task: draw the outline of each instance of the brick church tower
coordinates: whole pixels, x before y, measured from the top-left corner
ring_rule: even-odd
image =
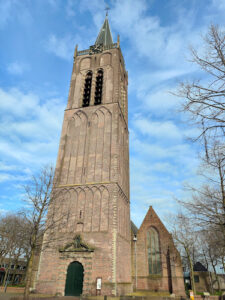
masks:
[[[119,36],[117,43],[113,43],[107,16],[94,45],[83,51],[78,51],[76,46],[67,107],[65,112],[55,173],[54,188],[55,198],[49,210],[47,225],[52,215],[55,221],[53,226],[45,233],[37,277],[36,291],[43,293],[63,295],[96,294],[96,292],[103,295],[119,295],[131,291],[131,247],[129,187],[129,160],[127,94],[128,77],[119,43]]]

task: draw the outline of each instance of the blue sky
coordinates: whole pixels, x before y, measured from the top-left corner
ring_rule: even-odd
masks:
[[[120,33],[121,46],[129,76],[129,110],[130,156],[131,218],[139,225],[151,204],[160,217],[164,218],[169,213],[177,210],[176,198],[189,196],[182,191],[184,182],[200,182],[197,173],[198,161],[197,146],[189,142],[186,137],[195,135],[197,130],[189,125],[186,116],[179,112],[180,99],[173,96],[168,92],[175,90],[179,81],[194,78],[205,80],[204,75],[193,64],[187,61],[190,57],[188,47],[192,45],[201,51],[202,42],[200,37],[207,32],[208,26],[212,23],[224,26],[225,0],[117,0],[107,2],[110,7],[109,20],[114,42]],[[79,50],[84,50],[94,43],[104,19],[106,2],[98,0],[6,0],[0,0],[0,152],[0,212],[11,211],[21,208],[23,196],[23,186],[32,174],[48,163],[55,164],[58,148],[64,110],[66,106],[75,45],[79,44]]]

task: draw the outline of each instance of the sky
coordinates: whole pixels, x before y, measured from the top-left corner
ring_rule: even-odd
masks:
[[[121,46],[129,78],[128,104],[129,110],[130,157],[130,195],[132,219],[139,227],[150,205],[152,205],[158,215],[164,220],[169,213],[177,211],[179,207],[175,199],[189,197],[183,190],[185,182],[196,183],[200,181],[197,172],[199,163],[198,156],[199,147],[187,138],[197,133],[197,129],[190,125],[188,117],[179,110],[182,100],[172,94],[177,89],[179,82],[194,79],[205,80],[204,74],[191,62],[189,49],[191,45],[202,52],[202,38],[212,23],[224,26],[225,0],[117,0],[113,1],[91,0],[0,0],[0,212],[4,213],[18,210],[23,206],[24,192],[23,187],[28,181],[31,175],[36,173],[43,165],[50,164],[55,165],[59,142],[64,111],[66,107],[73,61],[74,48],[78,43],[78,50],[85,50],[94,44],[105,17],[105,6],[110,6],[109,21],[114,43],[119,33]]]

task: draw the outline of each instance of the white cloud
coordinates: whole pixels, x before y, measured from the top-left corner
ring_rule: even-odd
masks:
[[[136,90],[139,97],[143,96],[146,93],[152,92],[152,89],[159,91],[160,89],[163,93],[165,91],[168,95],[168,91],[175,86],[177,86],[178,80],[180,80],[181,76],[187,75],[189,73],[193,73],[196,69],[194,65],[190,65],[186,68],[182,68],[178,69],[174,68],[164,68],[159,71],[157,70],[151,70],[150,72],[148,67],[146,67],[146,69],[140,71],[138,70],[139,74],[133,78],[132,76],[133,83],[132,90]]]
[[[76,15],[76,11],[75,6],[77,6],[77,3],[75,1],[71,0],[67,0],[66,7],[65,5],[67,15],[70,17],[74,17]]]
[[[154,159],[156,159],[155,160],[168,158],[172,159],[172,157],[175,161],[179,161],[186,158],[187,159],[192,159],[194,155],[195,151],[191,146],[190,144],[183,142],[178,141],[177,143],[168,143],[164,140],[160,140],[154,143],[153,141],[149,141],[145,139],[141,139],[137,132],[131,131],[130,132],[130,143],[132,147],[132,151],[136,151],[134,152],[138,154],[138,153],[142,155],[145,160],[147,158],[143,156],[151,157],[149,158]]]
[[[80,13],[81,12],[84,13],[88,11],[92,14],[94,21],[98,21],[94,23],[98,26],[102,25],[102,23],[104,17],[103,10],[105,7],[104,2],[101,1],[103,0],[93,0],[91,1],[87,0],[83,0],[79,2],[79,5],[77,5],[77,3],[72,0],[68,0],[68,3],[72,2],[71,3],[71,7],[75,13],[79,8]],[[99,22],[99,21],[102,22],[100,23]],[[98,19],[101,19],[101,21],[100,20]]]
[[[29,69],[28,65],[20,62],[15,61],[15,62],[10,63],[7,67],[7,71],[11,74],[17,75],[21,75],[22,74]]]
[[[28,93],[24,94],[19,90],[15,88],[12,88],[8,91],[4,90],[0,88],[0,107],[1,113],[5,113],[4,114],[3,116],[7,116],[8,113],[16,117],[32,117],[34,113],[35,115],[35,110],[33,109],[36,109],[38,105],[39,99],[37,96],[32,93]]]
[[[0,216],[2,216],[6,214],[8,212],[10,212],[8,210],[0,208]]]
[[[0,162],[0,171],[13,171],[17,170],[17,166],[15,165],[7,164],[3,162]]]
[[[168,90],[160,90],[152,93],[147,94],[145,98],[143,99],[145,104],[146,104],[149,109],[150,110],[155,112],[156,113],[166,113],[167,110],[173,110],[178,107],[180,99],[177,97],[171,94],[170,94]]]
[[[12,8],[14,3],[12,2],[14,1],[7,1],[1,0],[0,3],[0,28],[2,28],[7,22],[10,18],[10,12]]]
[[[73,54],[75,42],[72,38],[71,36],[68,36],[60,38],[53,34],[49,37],[49,38],[45,45],[46,50],[53,53],[57,56],[64,59],[69,60],[71,60]]]
[[[73,53],[74,55],[75,46],[78,45],[78,50],[82,50],[88,48],[90,45],[90,40],[87,35],[86,37],[79,35],[72,35],[68,34],[65,36],[60,37],[55,34],[51,34],[47,40],[43,42],[44,47],[48,52],[52,53],[58,57],[59,57],[68,61],[72,61]]]
[[[199,27],[195,29],[194,24],[193,11],[190,9],[174,9],[174,22],[166,26],[161,24],[159,17],[147,15],[147,9],[149,8],[146,1],[132,1],[126,0],[124,1],[116,1],[115,5],[111,12],[111,17],[112,23],[117,30],[121,33],[124,38],[128,38],[135,52],[135,55],[144,56],[155,65],[166,67],[164,66],[180,67],[184,60],[184,50],[186,51],[189,44],[198,42]]]
[[[151,85],[146,84],[145,87],[139,86],[138,85],[136,90],[138,102],[138,107],[141,112],[147,112],[154,115],[159,118],[170,119],[175,117],[182,118],[186,121],[188,116],[181,112],[181,108],[183,101],[181,98],[172,94],[174,92],[176,92],[174,86],[161,84],[156,85],[151,88]]]
[[[0,0],[0,29],[3,29],[7,24],[8,23],[17,20],[22,24],[27,25],[31,23],[32,21],[32,17],[29,11],[26,6],[26,4],[24,1],[16,0]]]
[[[59,1],[57,0],[47,0],[47,1],[54,9],[58,7]]]
[[[152,172],[163,172],[168,173],[169,171],[170,175],[172,173],[176,174],[174,172],[176,168],[176,166],[168,161],[160,162],[154,162],[154,158],[152,161],[151,159],[151,164],[146,164],[146,161],[140,157],[136,157],[134,156],[131,161],[130,164],[133,169],[141,171],[141,173],[145,176],[151,173]],[[178,174],[177,172],[176,175]]]
[[[224,9],[225,11],[225,4],[224,0],[212,0],[212,4],[214,7],[215,8],[221,11],[221,13]]]
[[[21,170],[24,173],[29,174],[31,169],[36,166],[51,162],[56,155],[58,147],[59,136],[61,127],[64,108],[65,104],[60,99],[54,98],[47,99],[43,103],[38,96],[32,93],[24,93],[17,89],[12,89],[8,91],[0,89],[0,109],[2,122],[0,130],[0,134],[1,138],[0,143],[0,154],[2,159],[6,161],[5,163],[0,165],[0,169],[9,171],[14,167]],[[2,179],[6,180],[7,178],[5,174]],[[32,168],[28,170],[27,165]]]
[[[140,118],[142,119],[137,119],[133,121],[134,125],[142,134],[146,134],[150,136],[156,137],[158,139],[168,139],[181,140],[182,136],[181,132],[174,122],[170,121],[162,122],[164,121],[151,121],[144,118]]]
[[[6,173],[0,173],[0,182],[11,181],[11,182],[13,181],[17,181],[17,182],[21,181],[25,181],[29,179],[28,178],[27,176],[19,176]]]

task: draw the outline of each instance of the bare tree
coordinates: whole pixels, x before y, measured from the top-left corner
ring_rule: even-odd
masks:
[[[175,242],[179,247],[184,254],[189,268],[190,274],[191,283],[194,294],[196,294],[196,291],[194,279],[194,275],[193,264],[194,266],[193,256],[195,249],[196,242],[197,238],[194,228],[191,223],[189,218],[182,213],[179,213],[178,215],[173,218],[172,232],[173,238]]]
[[[225,192],[224,188],[225,184],[225,157],[221,151],[220,147],[214,146],[210,151],[209,159],[203,159],[201,170],[201,174],[205,181],[204,185],[196,187],[190,185],[186,185],[186,189],[191,193],[190,201],[179,201],[189,212],[192,219],[193,224],[199,227],[199,230],[208,230],[208,232],[212,234],[217,245],[217,247],[221,249],[221,253],[225,251]]]
[[[221,263],[221,259],[223,259],[224,255],[224,250],[219,244],[218,246],[218,237],[213,233],[216,231],[212,230],[212,232],[208,226],[207,230],[202,230],[199,234],[199,251],[201,254],[204,262],[207,267],[208,272],[211,286],[211,291],[213,294],[213,285],[215,282],[217,283],[218,291],[221,291],[220,281],[217,272],[217,266],[222,264]],[[223,249],[223,253],[220,251]]]
[[[204,184],[197,186],[186,185],[186,189],[192,194],[188,201],[179,201],[188,211],[193,224],[199,231],[208,232],[208,240],[213,240],[217,247],[212,247],[212,243],[209,247],[205,255],[214,270],[214,263],[224,265],[225,247],[225,32],[219,29],[217,26],[211,25],[207,34],[203,39],[202,47],[200,52],[191,47],[192,60],[203,72],[204,77],[203,80],[195,80],[181,83],[176,94],[184,99],[182,109],[189,116],[192,123],[199,128],[200,132],[193,140],[203,143],[204,155],[201,155],[201,170],[200,174],[204,180]]]
[[[195,80],[191,82],[182,82],[176,94],[184,98],[183,107],[183,112],[188,112],[194,124],[200,125],[201,133],[195,138],[198,140],[202,139],[204,143],[211,141],[209,140],[222,139],[224,143],[225,131],[225,32],[220,30],[217,26],[211,25],[207,34],[203,39],[203,54],[199,52],[192,48],[191,47],[192,61],[202,69],[207,77],[206,82],[203,83],[199,80]]]
[[[25,252],[25,246],[28,242],[28,233],[29,229],[28,225],[25,221],[20,215],[16,214],[4,215],[0,220],[0,229],[1,251],[1,261],[2,263],[7,256],[8,261],[4,278],[3,285],[4,285],[7,279],[10,269],[11,263],[16,264],[20,258],[24,256]]]
[[[5,224],[5,218],[3,217],[1,217],[0,222],[0,262],[1,264],[3,260],[6,255],[7,255],[8,251],[8,245],[9,243],[6,231]]]
[[[214,176],[208,178],[206,185],[203,189],[197,191],[198,197],[194,197],[195,202],[203,208],[209,209],[208,202],[206,207],[202,201],[205,197],[213,201],[213,209],[211,221],[213,220],[219,224],[224,228],[225,220],[225,190],[224,186],[225,180],[225,32],[220,30],[217,26],[211,25],[207,34],[203,39],[203,54],[199,54],[194,48],[191,48],[192,57],[192,61],[200,67],[207,74],[207,79],[203,84],[199,81],[195,81],[181,84],[178,90],[177,95],[184,97],[183,106],[183,111],[188,113],[194,123],[201,129],[201,133],[195,139],[203,141],[205,153],[205,157],[202,157],[204,168],[214,172]],[[209,214],[207,218],[203,220],[209,220]],[[190,204],[189,209],[192,209]]]
[[[65,239],[65,235],[59,230],[67,225],[68,220],[72,215],[72,210],[70,206],[72,203],[65,205],[66,200],[62,197],[61,190],[54,185],[54,171],[52,166],[47,166],[42,168],[40,172],[31,178],[31,179],[25,187],[25,199],[27,207],[21,212],[26,220],[30,225],[30,230],[29,243],[30,249],[26,277],[26,284],[24,294],[26,299],[28,296],[34,280],[33,275],[35,255],[47,248],[56,247],[60,241]]]
[[[225,269],[225,262],[224,260],[225,254],[225,200],[224,196],[225,170],[225,160],[222,152],[220,152],[221,148],[216,145],[211,150],[210,148],[209,158],[202,158],[201,174],[205,181],[204,185],[196,186],[186,185],[186,189],[191,193],[191,195],[188,201],[183,201],[179,200],[179,203],[186,208],[189,214],[193,227],[198,230],[202,240],[202,244],[204,245],[201,250],[202,256],[210,269],[213,271],[218,286],[218,290],[220,290],[220,285],[217,273],[217,268],[221,266]],[[211,274],[209,274],[211,283],[213,283]]]
[[[26,278],[26,283],[24,295],[28,297],[32,279],[32,275],[33,263],[36,249],[39,247],[42,240],[42,237],[46,229],[46,220],[48,208],[51,203],[53,199],[52,186],[53,188],[53,175],[54,177],[53,167],[47,166],[42,168],[40,172],[36,175],[32,177],[30,181],[25,187],[25,200],[28,207],[22,212],[25,218],[30,225],[30,235],[29,239],[30,247],[30,252],[27,269]]]

